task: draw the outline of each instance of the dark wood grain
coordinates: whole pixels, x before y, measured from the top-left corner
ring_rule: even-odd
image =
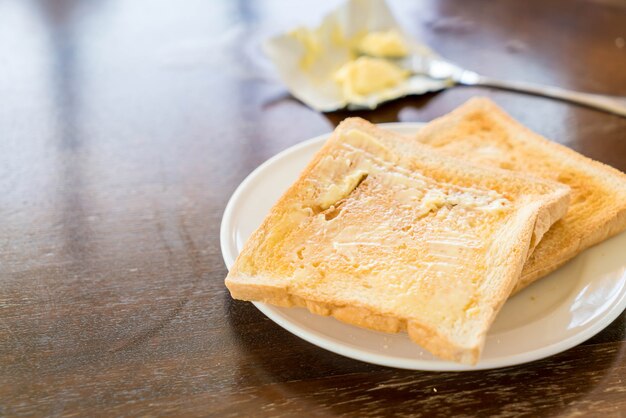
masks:
[[[278,327],[249,304],[231,300],[222,282],[226,273],[219,247],[219,224],[226,202],[240,181],[257,165],[284,148],[329,130],[350,113],[318,114],[290,97],[260,52],[259,43],[270,34],[304,23],[313,24],[337,2],[235,1],[141,1],[0,0],[0,410],[2,416],[136,416],[141,415],[286,416],[301,415],[408,416],[556,416],[587,415],[624,416],[626,409],[626,317],[623,313],[607,329],[578,347],[544,360],[519,367],[472,373],[429,373],[389,369],[347,359],[310,345]],[[622,1],[424,1],[389,3],[406,27],[449,58],[485,74],[553,84],[581,90],[626,96],[626,3]],[[542,98],[478,88],[457,88],[441,93],[402,99],[360,115],[374,122],[425,121],[449,111],[473,95],[489,95],[530,128],[621,170],[626,170],[626,119]]]

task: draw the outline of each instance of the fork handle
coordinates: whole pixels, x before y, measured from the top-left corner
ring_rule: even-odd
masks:
[[[626,117],[626,98],[597,94],[583,93],[552,86],[546,86],[532,83],[515,81],[506,81],[483,76],[482,75],[469,82],[460,81],[459,84],[472,85],[479,85],[514,91],[552,98],[575,103]]]

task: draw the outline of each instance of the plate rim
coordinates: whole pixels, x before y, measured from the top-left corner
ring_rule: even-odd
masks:
[[[282,328],[302,339],[319,347],[339,355],[368,363],[401,369],[444,372],[455,371],[475,371],[514,366],[546,358],[572,348],[599,333],[617,318],[626,307],[626,292],[623,286],[620,294],[605,312],[603,316],[590,326],[562,340],[544,347],[507,356],[481,360],[477,365],[470,366],[454,362],[399,358],[385,354],[365,352],[333,341],[316,331],[304,328],[287,319],[274,306],[259,302],[251,302],[257,309]],[[237,187],[231,196],[225,208],[220,225],[220,247],[225,265],[229,270],[236,257],[228,246],[233,243],[231,234],[234,210],[238,201],[249,186],[263,171],[288,154],[295,153],[318,142],[326,140],[333,132],[328,132],[287,147],[266,160],[251,171]],[[422,122],[394,122],[392,123],[380,123],[376,125],[391,130],[418,129],[426,124]]]

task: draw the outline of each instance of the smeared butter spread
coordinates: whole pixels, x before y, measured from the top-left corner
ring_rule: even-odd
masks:
[[[356,170],[347,175],[340,181],[334,184],[332,184],[318,197],[319,206],[322,210],[326,210],[333,204],[346,197],[367,174],[364,170]]]
[[[304,70],[308,70],[316,60],[318,60],[324,51],[321,43],[319,34],[315,31],[302,27],[289,32],[291,33],[288,34],[300,42],[303,48],[304,52],[300,60],[300,67]]]
[[[288,236],[281,244],[293,267],[290,291],[306,298],[309,291],[364,303],[371,294],[389,310],[426,321],[442,321],[452,323],[462,317],[481,315],[475,308],[475,297],[478,284],[484,276],[490,236],[498,233],[497,226],[513,207],[512,202],[495,191],[445,182],[407,164],[401,155],[390,149],[382,142],[362,131],[355,129],[344,133],[333,150],[318,161],[309,180],[317,193],[311,196],[305,218],[291,224]]]

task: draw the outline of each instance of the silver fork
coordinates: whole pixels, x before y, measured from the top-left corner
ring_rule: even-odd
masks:
[[[507,81],[484,76],[472,71],[467,70],[445,60],[417,55],[413,55],[396,60],[400,66],[416,74],[423,74],[436,79],[450,79],[456,84],[470,86],[479,85],[537,95],[575,103],[626,117],[626,97],[622,97],[578,92],[561,88],[520,81]]]

